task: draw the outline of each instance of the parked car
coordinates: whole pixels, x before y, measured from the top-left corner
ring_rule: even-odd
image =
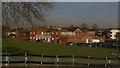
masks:
[[[36,42],[45,42],[45,40],[43,39],[40,39],[36,40]]]
[[[85,43],[76,43],[77,46],[81,46]]]
[[[113,48],[115,49],[118,48],[120,49],[120,43],[119,42],[113,43],[112,49]]]
[[[83,43],[82,46],[91,46],[93,44],[89,43]]]
[[[75,45],[75,43],[71,42],[67,42],[66,45]]]

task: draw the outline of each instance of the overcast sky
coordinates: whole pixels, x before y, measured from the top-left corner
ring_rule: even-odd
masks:
[[[99,25],[99,27],[117,27],[118,25],[118,6],[117,2],[57,2],[52,10],[48,15],[47,20],[47,25],[60,26],[64,27],[65,26],[75,25],[76,26],[80,26],[81,23],[87,23],[89,27],[90,25],[91,27],[91,24],[95,23]]]

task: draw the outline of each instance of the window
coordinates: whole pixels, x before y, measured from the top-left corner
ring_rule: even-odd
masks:
[[[35,37],[32,38],[35,39]]]
[[[54,34],[53,31],[52,34]]]
[[[50,38],[48,38],[48,42],[50,42]]]
[[[36,37],[36,41],[37,40],[40,38]]]
[[[32,37],[29,38],[32,39]]]
[[[58,34],[58,32],[55,33]]]
[[[51,39],[54,40],[54,38]]]
[[[29,33],[32,34],[32,32]]]
[[[77,35],[77,32],[76,33]]]
[[[45,41],[47,39],[45,36]]]
[[[35,32],[32,33],[35,34]]]
[[[43,34],[43,32],[40,33]]]

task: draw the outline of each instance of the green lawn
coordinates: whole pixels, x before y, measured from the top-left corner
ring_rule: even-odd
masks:
[[[79,46],[69,46],[62,44],[57,44],[47,43],[33,42],[25,41],[25,39],[8,38],[7,38],[3,38],[2,41],[2,50],[5,54],[5,52],[10,53],[25,53],[40,54],[55,55],[72,55],[87,56],[99,56],[103,57],[111,55],[110,54],[110,50],[112,53],[116,53],[118,52],[117,49],[100,48],[87,47]]]

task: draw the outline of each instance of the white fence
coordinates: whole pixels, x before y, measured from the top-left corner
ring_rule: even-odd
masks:
[[[44,65],[59,66],[66,66],[64,65],[71,66],[86,66],[90,67],[93,66],[108,67],[118,67],[120,66],[119,61],[120,61],[120,57],[96,57],[86,56],[88,57],[84,56],[74,56],[76,55],[70,56],[61,56],[55,55],[57,56],[51,55],[45,55],[41,54],[43,55],[35,54],[4,54],[0,55],[2,56],[2,65],[4,66],[8,66],[15,65],[13,66],[20,64],[23,66],[37,65],[39,66]]]

